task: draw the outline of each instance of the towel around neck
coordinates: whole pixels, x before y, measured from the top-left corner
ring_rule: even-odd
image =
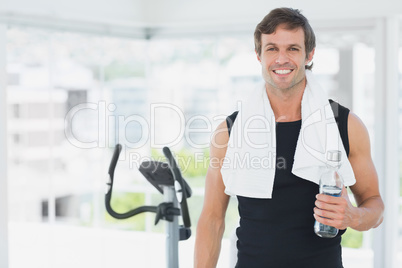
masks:
[[[264,85],[253,91],[249,98],[241,104],[237,117],[233,125],[224,162],[221,171],[222,176],[225,186],[225,193],[229,195],[236,195],[255,198],[272,198],[273,187],[276,163],[276,125],[275,118]],[[319,86],[310,70],[306,71],[307,84],[302,97],[301,106],[302,124],[297,143],[292,171],[293,174],[303,179],[319,184],[319,179],[322,173],[333,163],[326,160],[327,151],[336,150],[341,151],[341,165],[339,172],[344,181],[345,187],[355,184],[355,177],[351,166],[348,160],[326,92]]]

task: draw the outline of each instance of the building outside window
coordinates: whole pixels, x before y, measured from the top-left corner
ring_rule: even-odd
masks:
[[[204,181],[208,162],[210,136],[217,125],[238,108],[239,101],[254,87],[262,83],[260,67],[253,50],[252,36],[239,35],[214,37],[141,40],[15,27],[10,27],[7,33],[7,73],[9,82],[7,87],[9,166],[10,267],[88,267],[106,267],[118,258],[123,265],[136,250],[140,261],[150,257],[150,248],[164,252],[164,225],[153,226],[154,214],[143,214],[128,220],[120,221],[112,219],[104,210],[104,190],[109,162],[116,143],[123,143],[124,149],[117,168],[113,206],[122,212],[144,204],[156,204],[163,199],[145,180],[137,169],[139,163],[152,157],[163,160],[161,149],[167,143],[175,154],[184,175],[195,193],[189,201],[193,233],[202,207]],[[375,53],[371,30],[334,32],[323,29],[317,31],[318,41],[313,70],[333,99],[348,107],[362,118],[368,128],[374,143],[374,95]],[[345,267],[372,267],[373,256],[371,231],[364,234],[349,229],[343,239]],[[227,224],[219,267],[226,267],[230,262],[233,235],[238,222],[236,199],[231,201],[227,215]],[[182,267],[191,267],[193,239],[180,243]],[[162,267],[164,259],[149,259],[149,267]],[[402,44],[399,63],[402,91]],[[105,253],[100,259],[98,252]],[[400,217],[400,235],[402,230]]]

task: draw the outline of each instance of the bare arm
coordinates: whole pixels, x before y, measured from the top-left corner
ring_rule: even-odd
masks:
[[[225,215],[229,200],[229,196],[224,193],[224,186],[220,170],[226,153],[227,145],[229,138],[226,122],[222,122],[218,127],[214,134],[210,148],[210,163],[206,177],[204,203],[200,218],[198,222],[196,234],[194,268],[209,268],[216,267],[221,247],[221,241],[225,227]]]
[[[357,207],[352,206],[347,195],[346,189],[343,189],[342,198],[333,197],[321,194],[317,195],[316,207],[314,210],[315,214],[314,217],[320,222],[341,229],[349,227],[359,231],[364,231],[379,226],[383,219],[384,204],[379,192],[378,177],[371,157],[370,142],[368,133],[364,125],[356,115],[350,113],[348,119],[348,134],[350,147],[349,160],[352,166],[356,179],[356,184],[350,187],[357,203]]]
[[[353,168],[356,178],[356,184],[350,187],[353,193],[358,206],[357,216],[350,227],[354,229],[362,231],[374,228],[380,225],[383,219],[384,204],[379,192],[378,177],[371,156],[370,142],[368,133],[364,125],[356,115],[350,113],[348,123],[348,130],[350,142],[350,149],[349,160]]]

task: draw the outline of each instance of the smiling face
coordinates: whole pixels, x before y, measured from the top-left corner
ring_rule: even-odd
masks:
[[[306,55],[304,39],[304,32],[302,28],[297,28],[293,30],[288,30],[283,26],[280,25],[273,34],[261,34],[261,55],[257,55],[258,59],[261,63],[263,76],[268,90],[273,89],[284,91],[299,89],[304,89],[305,85],[305,65],[312,60],[314,53],[314,49],[307,57]]]

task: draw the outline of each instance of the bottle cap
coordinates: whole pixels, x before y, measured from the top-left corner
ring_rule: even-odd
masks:
[[[341,151],[337,150],[331,150],[327,152],[327,156],[326,157],[328,161],[339,162],[341,161]]]

